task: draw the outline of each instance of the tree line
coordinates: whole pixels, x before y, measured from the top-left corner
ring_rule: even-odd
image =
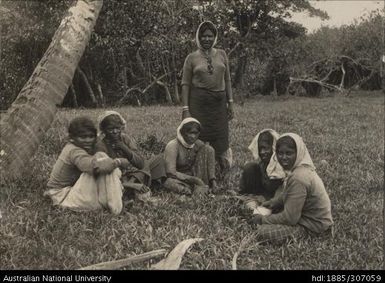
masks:
[[[234,92],[238,98],[249,97],[257,94],[270,95],[290,94],[316,96],[325,91],[348,91],[352,89],[381,89],[381,58],[383,45],[383,11],[378,10],[349,25],[338,28],[324,27],[309,35],[304,27],[290,20],[290,13],[303,11],[314,17],[327,18],[327,14],[311,6],[309,1],[296,0],[290,1],[283,0],[269,1],[236,0],[214,1],[164,0],[160,1],[136,0],[125,1],[109,0],[104,3],[89,43],[76,69],[74,78],[61,106],[70,107],[90,107],[112,105],[143,105],[155,103],[180,103],[180,82],[184,59],[188,53],[195,49],[195,32],[201,20],[211,20],[217,25],[219,33],[218,46],[226,50],[230,59]],[[69,7],[74,4],[74,0],[4,1],[0,2],[1,39],[0,104],[2,109],[7,109],[14,100],[48,47],[54,33]]]

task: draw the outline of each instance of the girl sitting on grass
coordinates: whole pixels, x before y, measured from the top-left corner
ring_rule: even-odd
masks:
[[[280,240],[292,236],[302,236],[308,232],[312,233],[319,234],[329,229],[333,224],[331,212],[331,203],[322,181],[316,172],[313,163],[306,147],[301,137],[296,134],[288,133],[283,135],[278,139],[276,149],[277,158],[287,175],[281,197],[267,201],[263,205],[269,208],[273,209],[278,206],[284,206],[281,212],[267,216],[257,215],[252,216],[251,221],[254,224],[258,224],[258,235],[261,241]]]
[[[123,133],[126,125],[125,119],[117,111],[107,111],[98,118],[100,130],[102,134],[96,145],[96,150],[107,153],[108,156],[112,158],[122,158],[125,162],[119,165],[122,172],[122,183],[129,198],[135,197],[143,201],[150,201],[154,200],[150,196],[151,174],[145,161],[137,152],[137,147],[127,134]]]
[[[167,178],[163,185],[167,189],[176,193],[189,195],[193,194],[197,194],[208,191],[208,186],[213,190],[217,189],[215,174],[215,153],[212,147],[198,139],[201,129],[201,125],[199,121],[190,117],[183,120],[177,129],[177,137],[169,142],[165,148],[164,155]]]
[[[275,153],[276,142],[279,136],[277,132],[271,129],[264,129],[257,134],[252,141],[248,149],[252,152],[255,161],[251,162],[245,164],[241,177],[239,186],[241,195],[245,195],[245,196],[238,197],[245,201],[246,207],[253,209],[258,205],[262,204],[263,202],[272,198],[276,193],[278,189],[282,185],[285,174],[282,168],[277,161]]]
[[[112,213],[119,214],[122,209],[122,186],[119,178],[121,173],[118,166],[127,162],[123,159],[119,158],[111,159],[105,153],[99,152],[95,154],[94,148],[96,140],[97,131],[92,121],[87,117],[79,117],[73,119],[70,123],[68,130],[69,136],[69,142],[65,145],[52,170],[44,195],[51,197],[53,204],[74,210],[81,211],[94,210],[104,208],[109,208]]]

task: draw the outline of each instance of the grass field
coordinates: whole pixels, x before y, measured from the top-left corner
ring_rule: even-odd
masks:
[[[86,114],[95,119],[104,110],[61,110],[34,158],[25,177],[21,181],[0,189],[0,269],[74,269],[104,261],[119,259],[161,248],[170,250],[184,239],[201,237],[205,240],[193,245],[183,258],[180,269],[231,269],[233,256],[242,245],[237,262],[238,269],[382,269],[384,262],[383,246],[384,158],[384,98],[382,93],[360,92],[348,97],[336,96],[317,99],[298,97],[283,98],[258,97],[235,107],[235,118],[231,123],[231,144],[234,154],[235,166],[225,184],[229,188],[237,188],[240,174],[240,166],[252,159],[247,147],[255,134],[263,128],[275,128],[279,133],[294,132],[302,136],[330,196],[335,224],[333,236],[309,238],[277,244],[259,244],[255,238],[255,231],[239,214],[239,208],[230,196],[222,195],[200,199],[180,198],[165,192],[155,192],[163,200],[156,206],[138,203],[126,209],[118,217],[105,212],[76,213],[52,207],[50,200],[42,196],[51,169],[65,141],[67,121],[77,115]],[[138,142],[143,144],[151,134],[165,143],[174,137],[181,114],[180,107],[153,106],[141,108],[127,107],[117,109],[128,121],[128,130]],[[158,259],[128,266],[127,269],[147,269]],[[142,153],[149,159],[151,153],[142,149]]]

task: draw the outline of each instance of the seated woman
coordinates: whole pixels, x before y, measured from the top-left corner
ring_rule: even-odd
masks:
[[[280,240],[289,237],[299,237],[304,235],[308,232],[312,233],[319,234],[329,229],[333,223],[331,212],[331,203],[322,181],[316,172],[312,161],[305,144],[300,136],[292,133],[282,135],[278,140],[276,151],[278,161],[287,174],[283,191],[280,198],[267,201],[263,205],[270,208],[283,205],[283,209],[281,212],[267,216],[257,215],[252,216],[251,221],[253,224],[257,224],[258,236],[261,241],[265,241]]]
[[[163,185],[168,190],[182,194],[189,195],[208,191],[208,185],[211,189],[215,190],[217,186],[215,176],[215,153],[212,147],[198,139],[201,128],[200,122],[193,118],[187,118],[182,121],[177,130],[177,137],[169,142],[165,148],[164,155],[167,178]]]
[[[276,142],[279,136],[277,132],[271,129],[264,129],[258,133],[250,144],[249,149],[252,153],[255,161],[245,164],[241,177],[239,186],[240,190],[240,194],[247,195],[253,195],[249,198],[256,200],[259,204],[274,197],[278,189],[282,185],[285,174],[282,168],[278,163],[275,153]],[[249,204],[252,209],[254,204]]]
[[[78,211],[86,211],[104,208],[109,208],[112,213],[119,214],[122,209],[122,186],[120,180],[121,173],[117,165],[124,164],[125,160],[118,158],[114,159],[110,158],[104,153],[99,152],[94,155],[94,149],[97,133],[97,131],[92,121],[87,117],[79,117],[73,119],[70,123],[68,130],[69,136],[69,140],[64,147],[53,168],[44,195],[48,196],[53,200],[52,204]]]
[[[125,160],[125,162],[118,165],[122,172],[122,183],[127,193],[131,197],[135,197],[144,201],[149,200],[151,179],[149,169],[145,161],[137,152],[137,147],[127,134],[123,133],[126,123],[125,119],[117,111],[107,111],[98,118],[99,128],[102,134],[96,144],[96,150],[100,152],[105,152],[110,158],[121,158]]]

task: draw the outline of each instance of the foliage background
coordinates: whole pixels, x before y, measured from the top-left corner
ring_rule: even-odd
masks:
[[[73,80],[73,84],[77,99],[75,104],[70,90],[63,103],[65,107],[87,107],[128,104],[137,105],[160,103],[179,103],[180,82],[183,63],[187,54],[195,49],[195,31],[202,19],[210,20],[217,24],[219,32],[218,47],[225,49],[230,56],[233,84],[238,99],[259,94],[288,94],[289,77],[307,77],[318,78],[335,69],[327,83],[339,84],[342,75],[340,68],[342,55],[349,57],[360,63],[359,68],[350,62],[347,66],[347,89],[367,75],[372,78],[358,87],[365,89],[381,89],[380,62],[382,47],[383,11],[377,10],[351,25],[338,28],[323,28],[310,35],[306,34],[306,29],[299,24],[290,21],[290,16],[293,12],[306,11],[312,16],[327,17],[325,13],[312,7],[309,1],[253,1],[249,0],[223,1],[192,1],[184,0],[142,1],[138,0],[126,1],[109,0],[105,2],[90,42]],[[2,0],[0,6],[1,41],[0,48],[0,101],[1,109],[7,109],[29,77],[47,47],[60,21],[73,0],[7,1]],[[319,60],[326,60],[315,70],[308,67]],[[297,88],[290,94],[304,94],[303,89]],[[320,95],[313,90],[306,95]],[[103,100],[99,94],[99,89],[103,95]]]

